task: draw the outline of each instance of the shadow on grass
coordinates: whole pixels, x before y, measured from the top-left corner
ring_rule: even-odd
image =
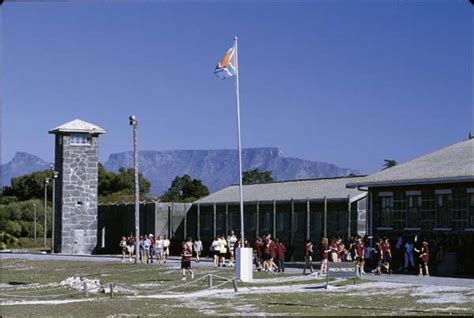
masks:
[[[30,283],[23,282],[11,281],[7,283],[9,284],[7,285],[29,285]]]

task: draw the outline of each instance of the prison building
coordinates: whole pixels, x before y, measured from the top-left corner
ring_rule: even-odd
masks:
[[[244,220],[245,236],[251,243],[258,237],[264,234],[271,233],[274,237],[278,237],[288,246],[288,256],[294,260],[302,260],[304,239],[311,239],[316,246],[322,237],[327,236],[331,237],[338,236],[345,238],[357,234],[364,234],[366,229],[365,214],[365,202],[366,192],[356,189],[346,189],[346,183],[359,181],[361,177],[340,177],[319,179],[276,182],[243,186],[244,206]],[[232,229],[239,235],[240,225],[239,185],[232,185],[194,202],[184,219],[183,236],[196,238],[200,237],[205,247],[209,246],[216,235],[226,234]]]
[[[361,190],[368,190],[368,229],[370,236],[409,237],[418,234],[425,238],[429,239],[433,246],[432,257],[450,257],[458,260],[444,260],[445,269],[440,269],[448,274],[454,274],[456,269],[453,264],[461,264],[466,269],[473,270],[474,206],[474,140],[471,135],[468,139],[396,166],[386,169],[363,178],[348,182],[348,187]],[[443,255],[437,255],[435,251],[442,251]]]

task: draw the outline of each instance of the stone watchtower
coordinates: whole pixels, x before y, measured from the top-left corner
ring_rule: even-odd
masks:
[[[55,253],[91,254],[96,247],[97,241],[98,187],[98,136],[106,131],[99,127],[81,120],[77,119],[50,130],[49,134],[55,134],[55,169],[58,173],[55,186],[55,214],[54,249]]]

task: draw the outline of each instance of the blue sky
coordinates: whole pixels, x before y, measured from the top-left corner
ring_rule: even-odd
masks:
[[[236,148],[235,95],[233,80],[218,80],[212,73],[217,61],[231,44],[234,35],[238,35],[242,118],[242,143],[244,147],[277,146],[288,156],[330,162],[367,173],[379,170],[386,158],[404,161],[467,138],[468,132],[473,130],[472,72],[473,42],[472,8],[467,1],[336,1],[225,2],[221,1],[166,2],[138,1],[67,3],[4,3],[2,10],[2,46],[3,162],[10,160],[15,151],[28,151],[49,161],[53,159],[53,138],[47,130],[72,119],[79,118],[106,128],[109,132],[101,138],[101,159],[106,159],[110,153],[130,150],[133,146],[127,117],[133,112],[139,119],[140,150],[153,150]]]

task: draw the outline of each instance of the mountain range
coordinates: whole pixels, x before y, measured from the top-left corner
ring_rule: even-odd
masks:
[[[187,174],[202,181],[213,192],[238,182],[238,154],[236,150],[174,150],[170,151],[139,151],[139,170],[151,183],[151,194],[159,195],[166,191],[175,177]],[[343,176],[360,173],[357,170],[339,167],[333,164],[288,157],[284,157],[279,149],[273,147],[243,149],[242,154],[243,171],[252,169],[271,170],[274,181]],[[49,163],[34,155],[23,152],[17,152],[11,161],[2,165],[2,184],[8,185],[11,178],[39,170],[43,170],[49,168]],[[107,170],[116,172],[121,167],[133,167],[133,151],[124,152],[111,154],[104,165]]]

